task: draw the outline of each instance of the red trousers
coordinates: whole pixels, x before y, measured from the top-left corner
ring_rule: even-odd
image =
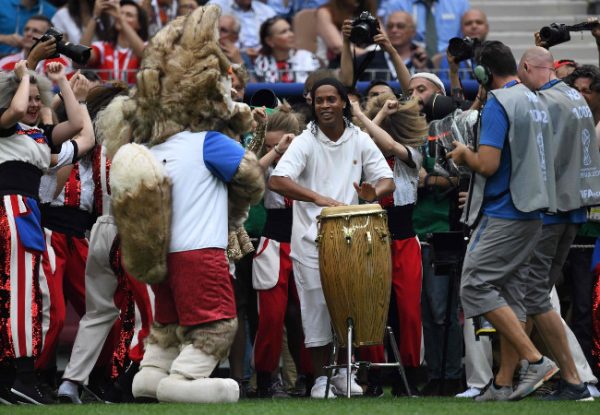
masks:
[[[395,334],[398,343],[403,366],[418,367],[420,363],[421,335],[421,307],[420,303],[422,279],[422,268],[420,244],[416,237],[392,241],[392,292],[396,300],[396,310],[399,328]],[[385,357],[383,345],[360,348],[360,354],[362,359],[372,362],[385,362]]]
[[[288,302],[292,301],[300,307],[292,272],[292,265],[290,257],[290,244],[281,242],[267,240],[263,238],[254,261],[253,274],[269,270],[279,277],[275,286],[269,289],[257,289],[259,316],[254,348],[254,360],[256,372],[272,372],[279,367],[279,363],[283,338],[283,330]],[[307,360],[303,342],[301,346],[301,361]],[[308,373],[309,367],[297,368],[302,373]],[[253,279],[265,280],[265,276],[253,275]],[[258,262],[261,266],[256,266]]]

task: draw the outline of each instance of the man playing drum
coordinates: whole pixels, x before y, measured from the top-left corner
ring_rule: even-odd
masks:
[[[370,137],[351,123],[351,106],[345,89],[337,79],[327,78],[316,83],[310,93],[313,98],[312,111],[314,119],[303,133],[296,137],[277,165],[269,181],[270,189],[298,201],[293,208],[293,223],[291,243],[291,257],[293,261],[293,269],[300,301],[303,326],[305,335],[305,345],[310,351],[316,378],[310,395],[314,398],[325,398],[326,378],[323,367],[327,362],[332,337],[330,317],[321,286],[318,252],[315,240],[317,236],[317,218],[322,208],[347,204],[358,204],[358,199],[373,201],[394,191],[393,175],[382,154]],[[341,371],[333,378],[329,396],[333,398],[332,388],[342,395],[346,393],[346,373]],[[351,394],[362,394],[362,390],[353,380]]]

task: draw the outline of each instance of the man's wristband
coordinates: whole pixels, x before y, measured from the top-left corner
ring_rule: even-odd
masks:
[[[274,151],[279,155],[283,155],[284,153],[285,152],[281,152],[278,148],[276,144],[273,148]]]

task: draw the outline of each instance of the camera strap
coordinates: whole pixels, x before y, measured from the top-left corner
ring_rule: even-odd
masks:
[[[377,48],[366,53],[364,58],[359,66],[356,55],[355,48],[353,46],[353,78],[352,87],[355,87],[360,75],[362,75],[367,68],[375,57],[375,53],[379,50]]]

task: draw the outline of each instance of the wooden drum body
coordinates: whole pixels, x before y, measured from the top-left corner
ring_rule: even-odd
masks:
[[[340,346],[345,347],[347,342],[348,318],[352,319],[354,330],[353,343],[355,347],[382,344],[388,313],[391,290],[391,251],[386,211],[376,204],[324,208],[318,218],[319,230],[317,240],[319,251],[320,276],[324,294]]]

